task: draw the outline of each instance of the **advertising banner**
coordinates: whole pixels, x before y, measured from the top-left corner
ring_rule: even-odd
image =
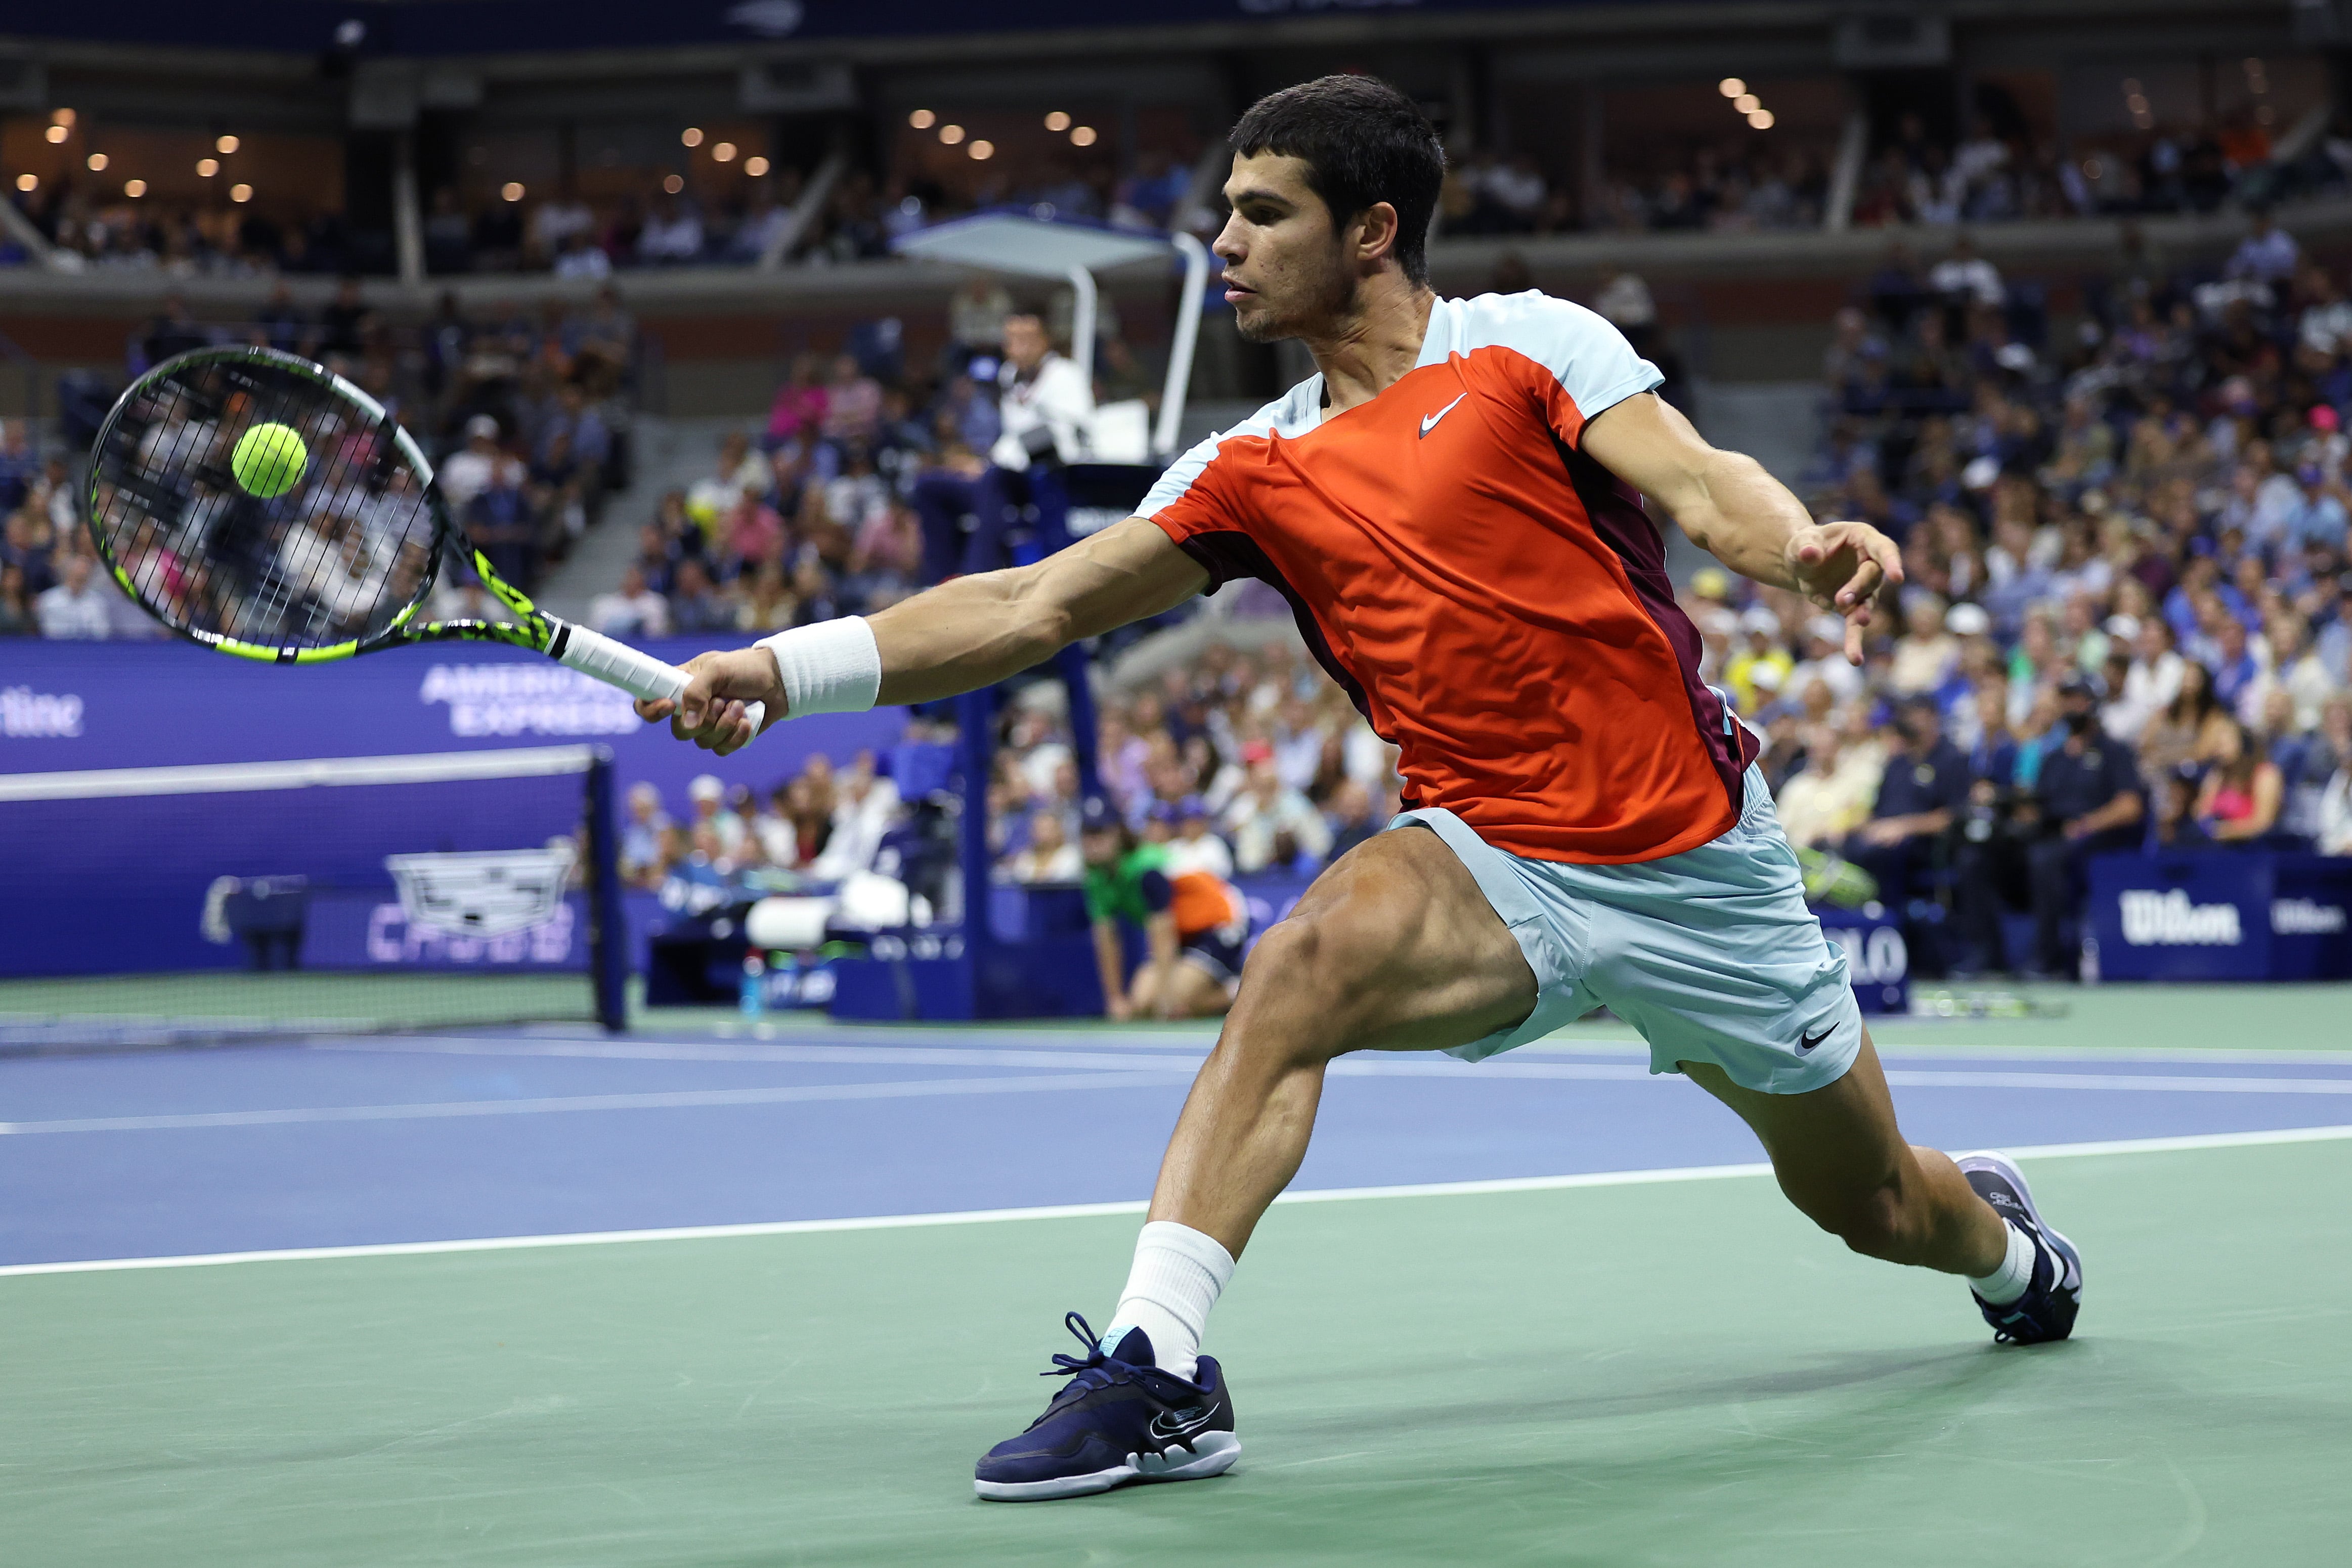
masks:
[[[2197,981],[2281,981],[2352,978],[2352,860],[2246,850],[2107,857],[2092,863],[2088,940],[2096,943],[2097,970],[2103,979]]]

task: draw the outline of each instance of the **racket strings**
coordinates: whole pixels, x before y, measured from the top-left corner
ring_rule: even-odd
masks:
[[[437,532],[425,485],[380,421],[324,382],[266,362],[200,361],[160,377],[127,407],[94,460],[91,515],[108,554],[142,601],[175,627],[243,642],[284,647],[319,647],[373,637],[388,629],[430,586]],[[233,455],[246,433],[266,423],[284,426],[300,440],[305,463],[298,481],[278,497],[248,493],[233,472]]]

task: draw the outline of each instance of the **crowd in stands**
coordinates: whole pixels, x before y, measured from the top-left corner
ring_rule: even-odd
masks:
[[[1915,223],[1941,225],[2098,215],[2211,213],[2230,202],[2260,203],[2339,190],[2352,183],[2352,121],[2341,121],[2300,157],[2281,161],[2269,126],[2249,112],[2233,115],[2223,125],[2152,128],[2126,143],[2068,145],[2031,132],[2012,116],[2005,132],[1990,117],[1978,117],[1956,141],[1934,138],[1917,114],[1901,117],[1895,133],[1874,151],[1859,182],[1852,220],[1858,227]]]
[[[2352,310],[2341,283],[2265,216],[2221,268],[2174,272],[2135,249],[2093,290],[2080,331],[2053,336],[2037,301],[1963,244],[1925,274],[1897,255],[1838,321],[1825,360],[1825,433],[1806,483],[1817,515],[1867,518],[1901,542],[1907,580],[1889,595],[1864,669],[1837,656],[1836,627],[1791,596],[1702,572],[1693,587],[1711,674],[1768,739],[1764,763],[1792,839],[1864,867],[1887,904],[1938,929],[1927,946],[1955,970],[2074,970],[2073,921],[2089,855],[2148,847],[2286,847],[2352,855],[2352,554],[2347,554],[2347,416],[2352,416]],[[2034,914],[2032,952],[2009,951],[2004,912]]]
[[[1095,766],[1102,796],[1143,842],[1169,844],[1178,869],[1204,869],[1223,878],[1267,875],[1304,879],[1382,827],[1399,807],[1394,752],[1289,640],[1250,650],[1213,641],[1196,658],[1108,700],[1099,715]],[[762,795],[707,775],[694,782],[682,816],[671,818],[655,785],[634,785],[622,846],[623,875],[632,885],[656,890],[673,883],[716,885],[766,869],[832,884],[865,870],[907,875],[897,839],[913,807],[868,752],[839,769],[820,753]],[[1015,700],[1001,717],[987,797],[991,850],[999,880],[1027,884],[1076,882],[1080,877],[1081,768],[1061,707]],[[933,720],[916,720],[922,739],[951,734]]]
[[[938,365],[908,366],[895,319],[861,324],[835,356],[800,355],[777,392],[763,428],[723,436],[709,475],[663,497],[639,531],[640,549],[614,588],[593,601],[589,624],[620,637],[730,630],[769,632],[836,616],[877,611],[947,575],[1005,566],[1024,536],[1026,470],[1034,449],[1075,453],[1078,431],[1100,402],[1154,394],[1157,379],[1118,336],[1115,316],[1105,315],[1092,387],[1071,359],[1053,350],[1048,321],[1067,310],[1020,310],[1002,284],[976,276],[950,301],[951,340]]]
[[[526,591],[599,520],[606,495],[625,479],[635,324],[609,287],[583,306],[549,305],[498,319],[475,319],[449,294],[419,329],[395,330],[379,319],[357,279],[345,279],[323,310],[305,312],[281,284],[251,321],[225,326],[195,321],[175,294],[137,336],[131,356],[134,372],[186,351],[221,342],[282,348],[322,360],[393,411],[437,460],[437,474],[448,506],[503,576]],[[90,554],[67,457],[55,451],[37,459],[25,421],[0,421],[0,634],[90,638],[162,637],[163,629],[123,595]],[[429,615],[497,618],[500,613],[463,563],[446,563]],[[103,388],[72,437],[86,444],[112,394]]]

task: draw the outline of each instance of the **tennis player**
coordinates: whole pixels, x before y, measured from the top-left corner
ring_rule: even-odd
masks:
[[[1539,293],[1441,300],[1427,286],[1423,243],[1444,171],[1439,141],[1408,99],[1372,79],[1331,76],[1265,97],[1234,127],[1229,221],[1214,246],[1241,331],[1253,341],[1303,340],[1318,372],[1250,419],[1185,454],[1129,519],[1030,567],[960,578],[868,618],[829,622],[694,660],[673,731],[723,752],[751,739],[743,702],[782,715],[932,700],[1004,679],[1057,650],[1243,576],[1286,594],[1311,650],[1401,754],[1408,810],[1331,867],[1249,955],[1234,1006],[1179,1117],[1111,1327],[1098,1340],[1070,1313],[1086,1354],[1054,1358],[1071,1378],[1035,1422],[979,1461],[981,1496],[1040,1500],[1222,1473],[1239,1453],[1225,1375],[1200,1349],[1210,1311],[1264,1211],[1300,1167],[1328,1060],[1349,1050],[1441,1048],[1474,1061],[1539,1037],[1602,1005],[1642,1032],[1657,1072],[1682,1072],[1749,1123],[1793,1205],[1858,1253],[1964,1277],[2003,1342],[2062,1340],[2074,1323],[2083,1273],[2075,1248],[2042,1221],[2020,1172],[2001,1155],[1949,1156],[1906,1143],[1838,948],[1809,911],[1748,733],[1697,675],[1699,638],[1675,603],[1644,497],[1727,566],[1843,616],[1847,657],[1858,663],[1876,591],[1901,575],[1895,546],[1862,522],[1819,523],[1751,458],[1711,448],[1654,391],[1661,375],[1600,317]]]

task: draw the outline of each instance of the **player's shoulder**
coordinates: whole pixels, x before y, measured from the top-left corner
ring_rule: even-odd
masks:
[[[1627,346],[1620,330],[1598,313],[1580,304],[1531,289],[1513,294],[1490,293],[1464,300],[1440,300],[1433,310],[1432,336],[1444,332],[1443,352],[1468,355],[1484,347],[1512,350],[1548,366],[1559,367],[1599,351],[1624,352]]]
[[[1189,490],[1217,460],[1221,453],[1235,445],[1275,437],[1293,437],[1313,427],[1319,421],[1322,379],[1318,373],[1256,411],[1249,417],[1205,437],[1174,459],[1138,509],[1139,514],[1149,518]]]

